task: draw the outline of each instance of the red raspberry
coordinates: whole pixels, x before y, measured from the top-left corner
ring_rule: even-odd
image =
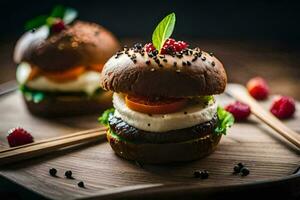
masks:
[[[149,43],[145,45],[146,52],[151,52],[155,50],[155,48],[152,43]]]
[[[248,91],[252,97],[253,97],[258,100],[262,100],[267,98],[269,94],[269,88],[266,82],[263,78],[259,77],[255,77],[255,78],[250,79],[247,84]]]
[[[237,101],[235,102],[230,104],[225,107],[225,111],[226,110],[231,113],[234,117],[236,121],[241,121],[247,119],[250,114],[250,107],[246,104]]]
[[[187,48],[188,46],[189,45],[185,42],[181,41],[177,41],[177,43],[176,41],[174,45],[177,52],[181,51]]]
[[[295,100],[291,97],[285,96],[281,96],[277,98],[273,101],[270,111],[276,116],[276,117],[280,119],[284,119],[292,117],[295,112],[296,109],[295,104]]]
[[[65,29],[65,25],[63,21],[64,20],[58,19],[52,24],[51,29],[51,31],[55,33],[58,33]]]
[[[31,143],[34,141],[32,135],[25,130],[25,129],[18,127],[19,128],[14,128],[9,131],[8,134],[7,139],[10,146],[11,147],[13,147],[26,144]]]

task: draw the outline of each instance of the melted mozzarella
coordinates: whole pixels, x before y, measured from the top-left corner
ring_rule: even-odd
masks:
[[[93,71],[88,71],[82,74],[76,79],[70,81],[64,82],[55,82],[51,80],[44,76],[40,76],[32,80],[28,81],[28,78],[30,74],[31,70],[31,68],[29,64],[25,63],[21,63],[18,67],[17,69],[16,76],[17,80],[20,84],[24,84],[30,88],[38,90],[47,91],[73,92],[85,92],[90,95],[94,93],[99,87],[100,79],[100,73]]]
[[[154,132],[164,132],[172,130],[181,129],[191,127],[204,122],[211,120],[216,113],[217,109],[217,104],[213,103],[207,106],[199,105],[192,105],[185,108],[177,112],[168,114],[156,114],[150,115],[132,110],[126,106],[124,96],[120,94],[114,93],[113,98],[113,104],[115,108],[115,116],[119,117],[130,125],[142,130]],[[183,113],[186,112],[186,114]]]

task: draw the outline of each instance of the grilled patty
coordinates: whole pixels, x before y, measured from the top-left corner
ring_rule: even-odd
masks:
[[[218,119],[217,115],[214,116],[212,120],[187,128],[158,133],[141,130],[130,125],[126,122],[120,118],[112,115],[109,118],[109,123],[110,127],[114,133],[125,140],[137,143],[170,143],[181,142],[196,139],[204,136],[213,133],[217,125]]]

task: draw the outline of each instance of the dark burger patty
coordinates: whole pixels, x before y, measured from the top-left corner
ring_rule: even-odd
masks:
[[[111,115],[109,118],[109,124],[114,133],[124,139],[132,142],[141,143],[164,143],[181,142],[199,138],[209,134],[213,133],[217,125],[218,119],[216,114],[212,120],[187,128],[158,133],[141,130],[130,125],[118,117]]]

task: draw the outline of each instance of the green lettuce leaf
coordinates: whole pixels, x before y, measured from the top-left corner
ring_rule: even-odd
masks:
[[[110,108],[103,112],[102,116],[99,117],[98,120],[100,123],[106,126],[110,125],[108,124],[108,120],[110,116],[110,115],[114,114],[115,109],[114,108]]]
[[[227,129],[233,125],[234,123],[234,118],[232,114],[228,112],[224,109],[222,107],[218,106],[217,111],[218,118],[219,120],[216,128],[215,129],[215,133],[219,135],[222,134],[226,135]]]

